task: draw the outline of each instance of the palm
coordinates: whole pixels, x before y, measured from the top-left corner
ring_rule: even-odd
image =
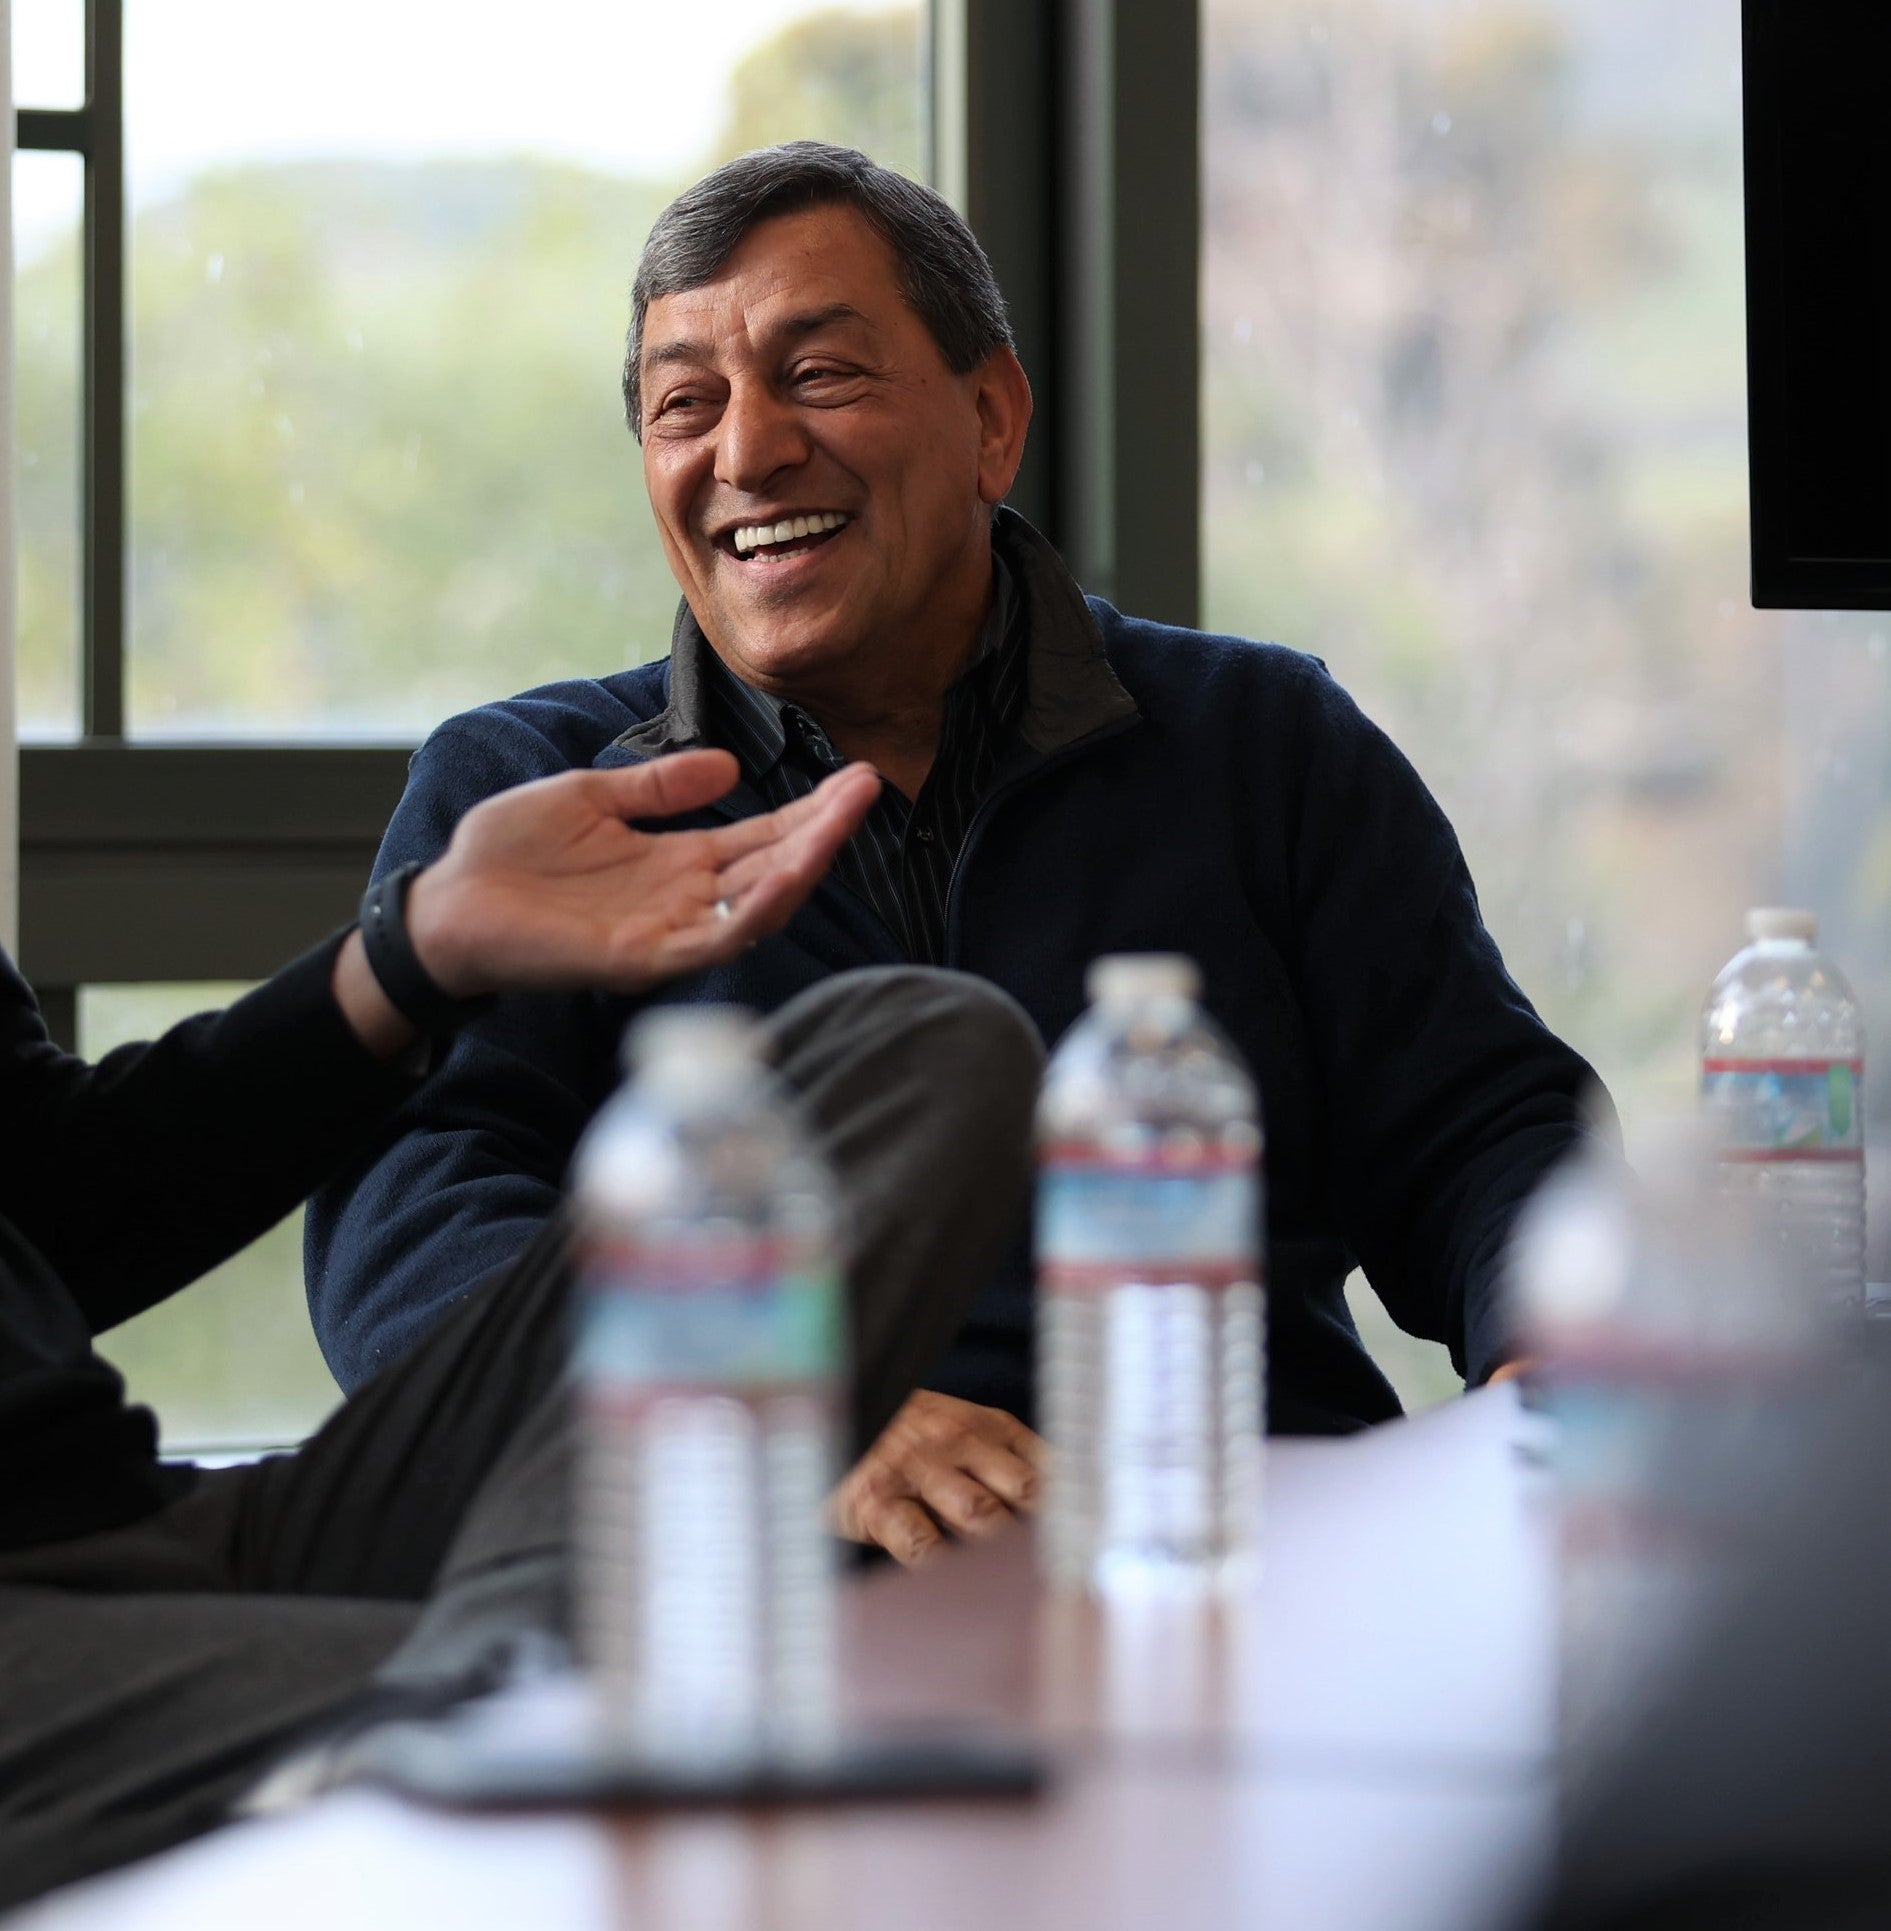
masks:
[[[704,830],[645,832],[624,822],[692,811],[726,791],[735,778],[735,762],[722,753],[687,753],[628,770],[573,773],[496,795],[467,815],[437,869],[439,888],[452,888],[452,923],[440,935],[445,949],[460,954],[463,979],[552,987],[585,983],[630,992],[719,961],[786,921],[868,809],[878,786],[856,767],[784,810]]]

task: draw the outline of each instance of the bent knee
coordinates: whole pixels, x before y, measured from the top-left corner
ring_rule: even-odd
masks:
[[[1033,1021],[1015,998],[987,980],[941,968],[903,965],[854,969],[826,979],[776,1015],[785,1043],[816,1035],[848,1039],[858,1071],[870,1066],[901,1091],[923,1093],[930,1111],[966,1114],[1008,1137],[1028,1130],[1044,1062],[1044,1049]]]
[[[966,973],[930,966],[870,968],[848,976],[869,982],[860,988],[865,997],[884,1003],[910,1050],[937,1072],[939,1093],[961,1095],[1028,1118],[1034,1107],[1045,1059],[1044,1045],[1029,1014],[1014,997],[990,981]]]

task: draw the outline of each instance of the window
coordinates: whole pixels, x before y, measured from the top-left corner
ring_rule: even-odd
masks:
[[[629,275],[648,220],[667,195],[728,150],[801,132],[864,142],[900,166],[921,167],[925,8],[874,0],[844,10],[812,0],[743,0],[722,8],[708,49],[686,13],[568,0],[520,11],[435,0],[352,1],[301,17],[226,0],[25,0],[11,11],[19,94],[19,363],[23,542],[21,962],[59,1012],[75,984],[254,976],[349,914],[412,742],[450,711],[559,675],[615,669],[663,650],[673,607],[616,394]]]
[[[310,1328],[301,1270],[300,1210],[191,1288],[100,1337],[99,1350],[124,1375],[132,1398],[149,1404],[161,1418],[165,1454],[199,1450],[235,1452],[298,1439],[316,1425],[339,1398]],[[243,983],[86,987],[78,1000],[79,1049],[92,1060],[127,1042],[149,1039],[191,1014],[228,1003],[249,989]]]
[[[920,158],[920,15],[911,5],[840,12],[798,0],[758,0],[722,9],[709,57],[688,13],[563,0],[520,11],[451,0],[349,1],[301,16],[229,0],[133,0],[122,10],[129,389],[125,724],[131,737],[417,737],[448,712],[551,677],[613,668],[664,650],[675,593],[651,528],[616,395],[628,275],[649,220],[676,188],[719,155],[795,132],[858,140],[912,170]],[[19,13],[22,85],[52,74],[58,10]],[[69,246],[23,261],[33,301],[54,304],[74,266]],[[52,390],[61,346],[26,337],[21,394]]]
[[[11,11],[20,150],[15,166],[22,631],[22,959],[57,1033],[92,1055],[216,1002],[350,915],[414,741],[449,712],[556,676],[601,673],[665,651],[677,592],[660,558],[617,393],[630,276],[649,220],[674,191],[728,153],[800,134],[850,141],[917,175],[923,168],[926,10],[907,0],[722,0],[709,41],[688,10],[549,0],[524,10],[463,0],[344,0],[300,13],[241,0],[16,0]],[[335,1398],[302,1305],[297,1216],[178,1302],[124,1325],[105,1344],[176,1444],[280,1441],[307,1429]]]
[[[1208,623],[1314,650],[1414,760],[1459,828],[1489,922],[1515,975],[1554,1026],[1589,1056],[1622,1106],[1628,1131],[1693,1104],[1698,1009],[1752,902],[1813,905],[1869,1010],[1891,1011],[1891,816],[1885,795],[1891,690],[1886,617],[1754,613],[1747,601],[1739,9],[1710,0],[1208,0],[1204,17],[1204,584]],[[1886,1213],[1877,1212],[1872,1268],[1884,1268]],[[1885,1118],[1880,1060],[1868,1117]]]
[[[81,165],[77,155],[28,152],[13,158],[13,189],[16,272],[16,502],[18,565],[16,669],[19,731],[23,739],[72,738],[80,729],[81,500],[80,495],[82,314],[80,293]]]

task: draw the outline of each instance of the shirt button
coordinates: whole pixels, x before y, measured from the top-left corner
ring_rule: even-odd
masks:
[[[929,826],[919,826],[915,834],[919,842],[926,845],[930,845],[934,843],[935,834]]]

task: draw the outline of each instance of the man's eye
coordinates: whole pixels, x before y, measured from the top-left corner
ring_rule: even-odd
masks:
[[[660,400],[654,412],[655,418],[672,420],[681,423],[684,419],[711,414],[718,406],[715,398],[706,392],[692,389],[682,389],[665,394]]]

